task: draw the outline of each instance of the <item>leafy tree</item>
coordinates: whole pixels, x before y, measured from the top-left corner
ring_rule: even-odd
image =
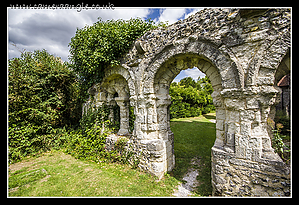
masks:
[[[184,77],[186,78],[181,79],[180,84],[181,86],[185,86],[187,89],[190,85],[192,87],[196,87],[196,82],[192,79],[194,78],[188,77]]]
[[[211,94],[213,90],[209,79],[205,76],[203,79],[199,78],[196,83],[191,77],[182,78],[179,83],[173,82],[170,86],[169,93],[171,97],[172,101],[170,108],[170,114],[171,118],[179,118],[192,117],[207,113],[215,109],[213,105]]]
[[[75,101],[78,91],[74,73],[58,58],[51,55],[44,50],[40,51],[39,50],[32,52],[26,52],[22,53],[20,58],[14,58],[9,60],[8,72],[9,88],[8,86],[9,114],[9,139],[10,157],[16,159],[29,153],[35,152],[44,147],[51,144],[54,138],[47,140],[44,135],[55,133],[54,128],[59,128],[71,123],[73,117],[71,116],[75,108]]]
[[[210,79],[206,76],[204,78],[200,78],[200,77],[199,75],[197,82],[197,89],[202,89],[206,91],[207,93],[211,95],[213,92],[213,90]]]
[[[147,31],[156,27],[153,22],[150,20],[145,21],[139,18],[127,20],[112,20],[102,21],[101,19],[91,26],[86,26],[81,29],[77,29],[75,36],[71,40],[70,45],[70,59],[72,68],[78,75],[81,87],[81,96],[82,100],[85,100],[87,96],[87,89],[95,83],[99,83],[102,79],[104,74],[104,69],[109,66],[114,66],[119,64],[119,60],[129,49],[134,41],[141,36]]]

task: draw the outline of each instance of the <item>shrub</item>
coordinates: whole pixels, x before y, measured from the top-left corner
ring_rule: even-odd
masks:
[[[62,147],[66,141],[67,134],[65,128],[59,129],[54,129],[48,130],[47,134],[41,134],[41,129],[37,126],[29,125],[23,126],[19,126],[13,125],[10,126],[8,131],[9,141],[9,162],[12,163],[16,162],[27,156],[31,154],[37,154],[46,151],[50,150],[51,148],[58,149]]]
[[[8,98],[9,102],[8,106],[9,110],[8,118],[9,130],[9,137],[8,141],[9,145],[9,159],[11,163],[27,155],[47,150],[53,147],[58,147],[60,142],[58,138],[65,134],[58,134],[63,127],[71,124],[74,118],[72,115],[75,109],[75,102],[77,91],[75,76],[71,70],[69,70],[66,64],[62,63],[61,59],[49,54],[44,50],[40,51],[38,50],[33,52],[23,52],[20,58],[14,58],[9,60],[8,71]]]
[[[65,149],[66,153],[70,154],[76,158],[89,160],[97,162],[102,161],[129,163],[130,158],[133,157],[131,152],[125,148],[127,140],[125,137],[119,139],[116,143],[113,150],[109,151],[106,148],[106,137],[112,133],[117,131],[119,127],[119,123],[111,123],[108,119],[110,109],[108,109],[108,106],[104,104],[104,105],[97,108],[89,108],[80,121],[79,129],[74,130],[69,133]]]

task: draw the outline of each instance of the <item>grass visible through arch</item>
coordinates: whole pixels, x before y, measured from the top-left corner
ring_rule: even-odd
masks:
[[[208,196],[212,194],[211,175],[211,149],[214,143],[216,138],[215,123],[213,123],[209,120],[216,119],[216,113],[210,113],[208,114],[199,116],[199,117],[188,118],[172,119],[170,123],[171,129],[174,134],[175,167],[171,173],[170,171],[170,175],[181,181],[185,173],[187,173],[189,168],[193,166],[194,168],[199,169],[199,174],[197,177],[199,184],[195,191],[196,194],[202,196]],[[191,160],[196,157],[200,159],[200,165],[191,165]]]

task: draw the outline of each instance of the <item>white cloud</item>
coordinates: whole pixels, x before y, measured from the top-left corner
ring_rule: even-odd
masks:
[[[160,14],[160,15],[158,18],[154,19],[154,22],[158,23],[159,22],[163,22],[168,21],[169,25],[174,23],[178,21],[178,20],[185,19],[199,11],[203,9],[203,8],[192,9],[182,8],[168,8],[166,9],[161,9]]]
[[[203,10],[203,8],[198,8],[196,9],[191,9],[191,12],[187,14],[185,14],[184,19],[185,19],[194,14],[201,10]]]
[[[71,39],[75,34],[77,28],[81,28],[87,25],[91,25],[97,21],[100,16],[102,20],[113,19],[124,19],[126,20],[137,17],[144,18],[149,14],[149,9],[122,9],[116,8],[113,10],[83,10],[79,12],[75,9],[64,10],[56,9],[58,10],[46,9],[39,10],[35,9],[8,9],[8,28],[9,42],[15,44],[21,50],[26,49],[27,51],[31,51],[39,49],[45,49],[50,53],[61,57],[64,61],[68,60],[69,50],[68,45]],[[18,57],[21,55],[18,49],[11,45],[9,45],[9,58]]]
[[[178,8],[168,8],[160,11],[160,17],[153,20],[156,22],[164,22],[168,21],[169,25],[174,23],[179,20],[179,19],[185,15],[186,11],[186,9]]]
[[[185,70],[183,71],[186,76],[189,77],[194,78],[192,79],[197,80],[199,76],[202,77],[203,77],[206,75],[200,71],[197,67],[193,67],[195,68]]]
[[[196,67],[193,67],[195,68],[184,70],[182,70],[176,77],[173,81],[174,82],[178,82],[182,79],[186,77],[190,77],[194,79],[195,80],[197,80],[199,76],[202,78],[206,75],[202,72]]]
[[[145,8],[115,8],[114,10],[108,9],[94,9],[82,10],[79,12],[75,9],[8,9],[8,29],[9,43],[15,43],[20,50],[26,49],[27,51],[31,51],[39,49],[45,49],[50,53],[61,57],[63,61],[68,61],[69,49],[68,45],[71,39],[75,34],[77,28],[81,28],[87,25],[91,25],[97,21],[100,16],[104,21],[108,19],[127,19],[139,17],[145,19],[152,15],[153,10]],[[171,24],[181,19],[186,18],[200,9],[170,8],[165,9],[160,9],[160,12],[155,13],[154,22],[167,21]],[[8,57],[11,58],[20,56],[20,51],[10,44],[8,46]]]

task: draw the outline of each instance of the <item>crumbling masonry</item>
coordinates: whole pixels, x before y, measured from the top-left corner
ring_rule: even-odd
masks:
[[[173,150],[173,141],[175,137],[170,128],[169,117],[169,107],[171,100],[169,93],[169,86],[173,79],[184,69],[196,67],[207,75],[211,81],[214,91],[212,95],[214,104],[216,108],[216,140],[211,152],[212,158],[212,177],[213,195],[236,196],[290,196],[290,170],[273,150],[271,143],[271,129],[267,123],[267,119],[273,117],[275,112],[275,105],[279,102],[280,90],[275,84],[281,77],[279,70],[290,70],[291,9],[205,9],[184,20],[175,23],[167,27],[149,31],[137,40],[132,48],[121,60],[120,67],[108,67],[105,71],[105,77],[101,84],[94,85],[90,92],[94,97],[94,101],[89,100],[86,104],[100,105],[104,103],[111,105],[117,104],[120,108],[120,128],[118,135],[128,136],[129,120],[129,106],[133,107],[136,118],[133,133],[128,138],[137,154],[141,155],[141,168],[159,177],[163,176],[165,172],[173,170],[175,163],[175,154]]]

